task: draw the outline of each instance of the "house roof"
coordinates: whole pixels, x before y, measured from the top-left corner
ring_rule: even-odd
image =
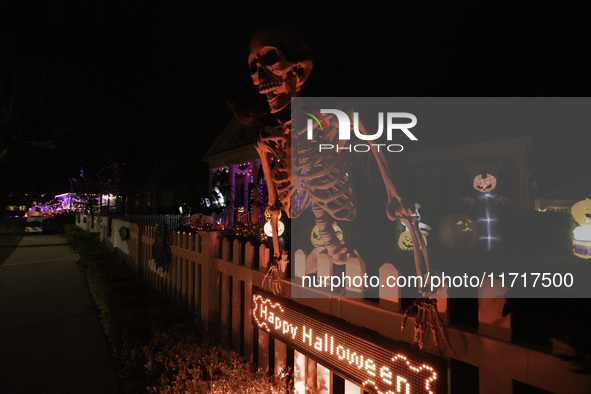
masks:
[[[247,127],[238,122],[238,120],[233,116],[228,123],[211,145],[202,158],[202,160],[213,165],[213,162],[218,162],[217,157],[223,152],[225,157],[237,156],[251,157],[255,158],[258,157],[256,152],[254,146],[258,133],[257,129]],[[230,163],[226,159],[226,165]]]

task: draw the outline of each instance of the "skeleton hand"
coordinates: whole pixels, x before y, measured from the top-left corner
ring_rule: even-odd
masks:
[[[273,262],[270,266],[266,274],[263,279],[262,286],[267,289],[273,292],[273,294],[278,295],[280,294],[282,289],[281,284],[281,277],[278,266],[276,262]]]
[[[284,88],[287,92],[287,94],[291,97],[295,97],[297,94],[297,82],[296,73],[295,71],[296,67],[295,65],[293,71],[287,72],[285,78],[283,82],[284,86]]]
[[[279,217],[281,213],[282,209],[282,207],[280,201],[277,201],[276,203],[272,205],[268,205],[266,208],[266,212],[268,212],[271,217]]]
[[[400,328],[401,332],[403,331],[409,316],[414,308],[418,309],[415,317],[413,338],[413,342],[419,346],[419,350],[424,348],[424,338],[429,328],[433,338],[433,345],[441,351],[447,351],[453,355],[454,351],[449,342],[441,319],[437,310],[437,299],[419,298],[414,300],[410,306],[406,310],[403,317]]]
[[[388,217],[391,221],[395,221],[402,218],[405,218],[409,219],[416,216],[416,212],[412,209],[408,207],[402,199],[392,198],[387,205],[386,212]]]

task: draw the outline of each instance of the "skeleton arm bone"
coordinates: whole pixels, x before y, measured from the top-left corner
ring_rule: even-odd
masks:
[[[415,212],[404,204],[393,183],[387,161],[383,151],[379,151],[377,147],[371,144],[371,149],[377,164],[386,189],[388,200],[386,211],[388,218],[393,221],[399,219],[409,230],[413,244],[420,246],[413,248],[416,272],[422,277],[430,271],[427,251],[425,243],[418,226],[418,217],[415,216]],[[365,135],[369,135],[361,122],[358,123],[359,131]],[[423,262],[424,264],[425,272],[423,272]],[[425,288],[429,285],[425,283]]]
[[[394,221],[402,217],[410,217],[414,216],[415,212],[404,204],[393,183],[387,161],[383,151],[379,151],[374,145],[371,145],[371,149],[377,164],[385,186],[388,198],[387,211],[387,215],[390,220]],[[366,130],[363,124],[359,121],[359,131],[365,135],[369,135]]]
[[[268,187],[268,202],[267,209],[271,215],[271,225],[273,233],[273,238],[274,258],[279,259],[280,255],[277,224],[278,226],[278,217],[281,209],[278,205],[279,200],[277,194],[276,189]],[[268,186],[273,185],[273,179],[271,175],[271,170],[268,157],[268,148],[265,144],[258,140],[255,146],[260,158],[265,180]],[[289,218],[289,212],[287,212]]]

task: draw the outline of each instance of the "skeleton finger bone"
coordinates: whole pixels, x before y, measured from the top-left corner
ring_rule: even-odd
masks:
[[[436,324],[436,319],[438,319],[439,318],[437,313],[436,304],[434,303],[429,303],[429,322],[430,328],[433,338],[434,345],[436,348],[440,348],[440,344],[438,338]]]
[[[439,315],[436,308],[436,304],[434,304],[433,307],[432,311],[434,318],[435,316],[437,326],[442,339],[443,343],[445,349],[449,349],[450,353],[454,354],[454,350],[450,344],[447,337],[443,324]]]
[[[430,281],[430,276],[427,275],[430,271],[428,256],[424,240],[418,228],[418,220],[416,217],[406,218],[406,217],[399,220],[407,227],[410,234],[413,245],[418,245],[413,248],[413,253],[417,275],[421,276],[424,280],[422,289],[419,289],[419,292],[424,295],[426,289],[430,288],[428,281]]]
[[[424,317],[424,306],[423,302],[417,302],[417,306],[418,310],[417,314],[415,318],[414,327],[414,335],[413,339],[414,343],[415,343],[419,344],[419,346],[422,350],[422,344],[420,344],[421,339],[421,323],[420,323]]]

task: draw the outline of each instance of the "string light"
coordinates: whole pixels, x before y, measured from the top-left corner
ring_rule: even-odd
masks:
[[[267,238],[263,230],[263,223],[247,222],[235,222],[231,230],[234,236],[240,238],[245,239],[250,239],[262,242],[264,242]]]

